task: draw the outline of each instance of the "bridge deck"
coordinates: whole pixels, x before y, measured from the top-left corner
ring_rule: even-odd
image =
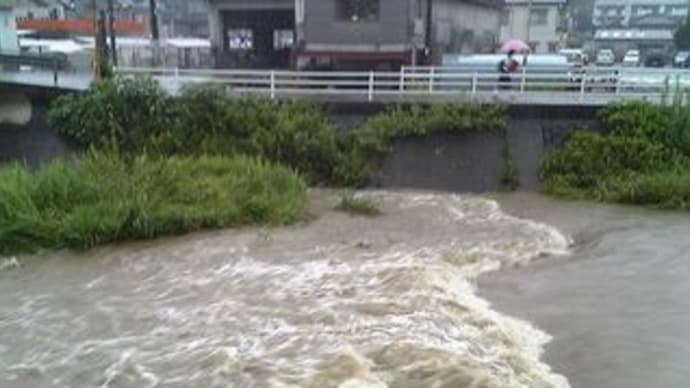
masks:
[[[505,104],[510,105],[553,105],[600,106],[624,100],[644,100],[656,103],[686,103],[690,86],[690,73],[663,69],[655,71],[643,70],[614,71],[609,69],[572,74],[514,74],[510,83],[500,83],[496,74],[481,74],[431,68],[397,72],[316,72],[237,70],[192,70],[149,68],[121,68],[116,71],[123,76],[144,75],[154,77],[168,92],[177,93],[185,86],[206,83],[222,85],[232,94],[262,94],[271,98],[303,99],[330,102],[426,103],[455,101]],[[21,85],[55,89],[81,91],[87,89],[93,78],[89,73],[42,71],[0,71],[0,84]]]

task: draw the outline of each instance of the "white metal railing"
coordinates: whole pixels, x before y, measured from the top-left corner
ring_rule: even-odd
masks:
[[[686,96],[690,90],[690,72],[684,71],[637,69],[591,68],[568,71],[530,73],[526,70],[507,76],[495,73],[431,67],[427,68],[403,69],[393,72],[253,70],[214,70],[159,68],[117,68],[117,73],[125,75],[147,75],[158,79],[164,86],[176,91],[189,84],[214,83],[223,85],[235,92],[263,93],[272,98],[308,96],[328,96],[334,98],[374,101],[396,98],[422,99],[437,97],[457,98],[462,97],[472,100],[505,96],[515,102],[552,103],[602,103],[622,99],[643,99],[659,103],[686,102]]]

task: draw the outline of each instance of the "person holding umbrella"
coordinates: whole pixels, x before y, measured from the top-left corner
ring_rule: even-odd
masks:
[[[501,89],[508,89],[510,88],[509,84],[511,80],[511,75],[519,70],[519,62],[514,57],[517,52],[525,54],[529,52],[529,45],[518,39],[511,39],[503,44],[501,47],[501,51],[507,53],[507,56],[499,62],[498,66],[499,78],[499,84]],[[523,60],[523,66],[526,65],[526,54]]]
[[[501,89],[508,89],[510,88],[509,84],[511,80],[511,74],[517,72],[519,65],[518,61],[514,59],[515,51],[511,50],[507,52],[507,57],[501,60],[498,67],[499,74],[499,83]]]

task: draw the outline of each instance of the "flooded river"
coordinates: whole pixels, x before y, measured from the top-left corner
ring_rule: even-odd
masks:
[[[82,254],[58,253],[16,264],[6,260],[0,273],[0,387],[289,387],[390,388],[522,387],[526,388],[605,387],[681,387],[679,377],[688,375],[690,355],[688,329],[688,269],[690,218],[623,208],[581,204],[561,204],[528,194],[498,198],[509,211],[503,212],[496,201],[478,197],[408,193],[371,193],[386,213],[371,220],[328,211],[338,199],[333,194],[315,193],[314,213],[318,215],[312,222],[289,228],[215,232],[95,250]],[[551,334],[556,337],[543,356]],[[501,268],[515,268],[483,275]]]
[[[630,207],[601,205],[586,203],[566,203],[528,194],[498,197],[505,211],[523,217],[533,218],[555,226],[574,239],[571,257],[539,261],[528,267],[496,272],[480,278],[480,294],[495,303],[495,309],[530,321],[553,336],[554,340],[548,345],[545,361],[568,377],[573,387],[640,388],[690,388],[690,214],[682,212],[663,212]]]

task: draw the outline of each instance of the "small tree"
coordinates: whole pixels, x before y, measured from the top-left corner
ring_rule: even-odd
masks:
[[[677,49],[686,50],[690,49],[690,14],[689,12],[685,22],[678,27],[674,35],[674,42]]]

